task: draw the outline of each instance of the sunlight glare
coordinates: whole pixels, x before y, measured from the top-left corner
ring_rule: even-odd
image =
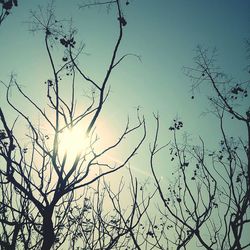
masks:
[[[89,147],[90,141],[84,130],[80,128],[75,127],[70,129],[69,128],[65,129],[61,134],[59,138],[59,154],[60,158],[63,158],[66,153],[67,155],[67,160],[73,162],[78,154],[83,155],[87,153]]]

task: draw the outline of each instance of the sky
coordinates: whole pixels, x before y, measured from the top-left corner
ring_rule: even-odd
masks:
[[[195,99],[191,100],[191,80],[183,73],[183,66],[192,67],[197,45],[210,49],[217,48],[218,52],[217,63],[225,73],[229,76],[242,81],[249,79],[249,75],[244,69],[249,62],[246,57],[245,39],[250,39],[250,1],[244,0],[154,0],[131,0],[129,6],[124,6],[123,11],[127,24],[124,30],[124,35],[119,52],[120,56],[127,53],[133,53],[141,56],[141,62],[134,57],[129,57],[114,71],[110,81],[111,92],[97,126],[107,143],[112,138],[118,138],[129,115],[133,124],[136,118],[136,107],[141,106],[141,112],[146,118],[149,138],[148,136],[146,143],[132,162],[132,169],[140,176],[149,177],[148,144],[152,142],[155,126],[152,112],[159,112],[161,122],[160,143],[168,143],[171,139],[171,135],[168,129],[173,119],[179,117],[184,123],[184,129],[195,138],[199,136],[203,137],[207,145],[213,147],[218,144],[218,124],[212,115],[200,116],[208,108],[207,95],[211,94],[204,88],[195,94]],[[0,81],[8,82],[13,72],[26,93],[32,96],[38,103],[42,102],[41,94],[44,90],[44,81],[52,75],[49,67],[42,34],[38,32],[34,33],[30,31],[31,25],[30,10],[37,10],[38,4],[48,2],[35,0],[30,1],[20,0],[18,8],[13,8],[12,12],[0,27]],[[104,8],[79,9],[80,0],[73,1],[57,0],[54,5],[58,19],[73,19],[73,23],[78,31],[76,38],[78,42],[82,41],[85,45],[84,53],[78,61],[95,80],[100,81],[105,73],[118,33],[117,18],[112,10],[108,11]],[[3,86],[0,86],[0,105],[7,113],[10,120],[14,120],[16,115],[6,104]],[[123,154],[117,153],[109,156],[119,161],[129,151],[136,141],[137,137],[133,137],[130,141],[121,148]],[[32,114],[32,110],[27,105],[13,89],[12,96],[13,100],[28,113]],[[159,156],[158,175],[167,176],[165,165],[167,161],[165,155]],[[237,135],[241,133],[237,124],[232,123],[228,130]]]
[[[183,67],[187,66],[192,67],[197,45],[210,49],[217,48],[218,52],[217,62],[226,74],[242,81],[246,79],[247,73],[243,71],[247,64],[244,40],[249,38],[250,16],[250,2],[233,0],[207,1],[203,0],[175,1],[161,0],[155,1],[143,0],[131,0],[129,5],[123,7],[123,12],[128,24],[124,30],[124,35],[119,54],[133,53],[141,56],[141,62],[134,57],[129,57],[114,71],[110,82],[111,86],[111,94],[101,116],[101,125],[105,131],[111,131],[116,137],[121,132],[128,115],[135,119],[136,106],[141,106],[141,113],[146,116],[149,134],[153,135],[155,125],[152,113],[159,112],[161,119],[161,140],[167,142],[171,139],[168,130],[172,120],[177,117],[183,120],[186,131],[193,135],[205,137],[209,145],[217,141],[215,132],[219,125],[209,116],[202,117],[201,113],[207,109],[207,92],[202,90],[195,96],[195,100],[191,100],[191,80],[183,73]],[[19,6],[13,9],[11,14],[2,25],[0,32],[1,45],[0,50],[1,59],[0,64],[0,80],[8,82],[11,72],[15,74],[18,81],[23,87],[27,93],[32,95],[39,103],[41,99],[40,92],[44,87],[42,83],[52,74],[48,65],[42,34],[38,32],[34,33],[29,30],[32,26],[30,11],[37,11],[37,7],[42,1],[36,0],[32,1],[19,1]],[[85,48],[80,63],[95,80],[100,81],[105,73],[118,32],[117,21],[112,9],[109,13],[105,8],[79,9],[80,1],[73,5],[71,1],[55,1],[56,16],[60,19],[73,19],[74,24],[78,31],[77,40],[85,42]],[[13,99],[23,108],[30,109],[13,90]],[[1,107],[7,108],[4,98],[4,91],[1,91]],[[10,110],[9,115],[13,115],[14,120],[15,114]],[[238,127],[234,126],[232,130],[238,131]],[[215,136],[206,136],[214,133]]]

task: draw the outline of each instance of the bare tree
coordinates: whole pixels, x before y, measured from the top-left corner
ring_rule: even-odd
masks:
[[[156,128],[154,141],[150,148],[150,165],[160,203],[149,208],[150,203],[155,193],[154,189],[146,195],[145,184],[140,185],[130,170],[126,182],[122,178],[117,188],[108,182],[107,177],[128,165],[146,138],[146,126],[144,118],[137,109],[136,122],[132,125],[128,120],[119,138],[103,147],[95,129],[110,92],[110,79],[113,72],[127,56],[139,57],[133,54],[118,55],[127,21],[122,11],[130,2],[120,0],[83,2],[80,8],[103,6],[109,9],[114,9],[118,35],[103,76],[99,81],[89,75],[81,57],[86,46],[77,39],[77,31],[70,20],[61,20],[55,17],[53,0],[46,10],[39,7],[38,11],[31,12],[31,32],[42,33],[49,66],[52,73],[45,78],[44,90],[39,96],[40,101],[26,93],[16,77],[12,74],[9,83],[1,82],[6,92],[6,101],[19,118],[13,121],[8,116],[7,110],[0,106],[0,198],[0,249],[59,249],[70,247],[70,249],[168,249],[186,249],[193,244],[206,249],[247,249],[250,245],[249,240],[244,236],[249,227],[250,185],[250,161],[249,157],[250,129],[250,109],[245,108],[249,100],[248,95],[249,81],[239,82],[229,78],[215,65],[215,52],[210,56],[209,52],[198,47],[194,68],[185,68],[185,72],[193,82],[192,91],[194,100],[194,92],[205,84],[215,92],[209,99],[211,106],[210,112],[217,117],[219,126],[218,137],[219,149],[209,151],[205,139],[199,138],[199,142],[192,146],[187,137],[179,139],[179,131],[184,126],[181,120],[175,119],[169,129],[173,134],[172,142],[163,146],[158,145],[160,125],[159,116],[155,114]],[[156,159],[158,153],[167,148],[169,149],[173,180],[167,188],[157,174]],[[135,134],[139,135],[130,152],[120,161],[114,161],[107,158],[109,153],[120,148],[127,138]],[[78,131],[77,144],[83,141],[85,145],[70,152],[71,145],[64,142],[64,136],[68,133],[70,137],[75,130]],[[2,8],[0,19],[0,25],[13,7],[17,5],[17,1],[0,1]],[[23,109],[11,96],[11,90],[15,90],[30,109]],[[228,133],[231,122],[238,123],[241,132],[237,135]],[[21,122],[25,123],[25,143],[20,133]],[[79,89],[85,89],[85,97],[79,95]],[[38,114],[38,120],[34,114]]]
[[[1,202],[0,200],[1,210],[0,216],[1,228],[0,245],[2,249],[16,249],[17,242],[21,241],[25,247],[31,236],[32,231],[30,225],[32,222],[29,217],[29,200],[22,197],[15,195],[15,192],[19,192],[9,183],[3,183],[3,176],[1,173]]]
[[[68,227],[70,228],[71,244],[71,249],[76,249],[77,244],[84,247],[87,249],[127,249],[130,247],[133,249],[143,249],[144,240],[143,239],[144,229],[140,226],[141,224],[142,218],[149,207],[150,201],[154,194],[148,198],[148,196],[144,197],[143,185],[139,189],[139,184],[136,178],[133,177],[131,171],[129,171],[131,184],[129,189],[126,188],[125,180],[121,180],[117,191],[104,180],[104,185],[101,185],[102,181],[98,181],[96,188],[92,191],[92,189],[86,189],[87,192],[83,201],[83,206],[75,206],[70,212],[68,218]],[[122,198],[126,196],[126,200]]]
[[[10,12],[14,5],[15,6],[16,6],[17,8],[18,4],[17,0],[1,0],[0,2],[1,6],[0,21],[0,26],[4,20],[10,13]]]
[[[176,166],[173,175],[175,179],[169,186],[166,192],[163,184],[157,176],[155,157],[162,148],[158,146],[159,126],[160,126],[159,117],[155,116],[157,127],[154,143],[151,148],[151,168],[160,197],[165,209],[160,209],[161,213],[169,223],[169,234],[159,233],[157,237],[163,237],[167,242],[175,245],[177,249],[188,249],[189,245],[195,238],[197,246],[207,249],[247,249],[250,245],[249,239],[245,236],[249,226],[250,196],[250,156],[249,152],[250,136],[250,114],[248,98],[249,80],[242,82],[231,80],[215,65],[216,51],[210,55],[208,51],[198,47],[195,59],[196,68],[185,68],[185,72],[193,82],[192,89],[193,93],[204,84],[209,85],[214,92],[214,96],[208,97],[211,107],[210,112],[217,117],[219,126],[218,137],[219,148],[211,151],[205,146],[205,140],[200,138],[200,145],[193,145],[188,141],[188,137],[184,137],[184,141],[179,139],[178,135],[183,126],[183,122],[177,119],[169,129],[173,132],[173,141],[169,147],[172,164]],[[237,123],[238,129],[238,134],[229,134],[230,123]],[[163,240],[158,243],[159,249],[164,249]]]
[[[131,127],[129,120],[119,138],[107,147],[95,147],[99,139],[94,130],[110,88],[109,81],[112,72],[128,54],[118,57],[118,51],[121,42],[126,21],[121,10],[121,0],[94,3],[93,5],[104,5],[116,9],[118,34],[109,64],[102,81],[97,82],[87,75],[79,59],[84,48],[84,44],[76,45],[76,30],[69,21],[69,32],[64,31],[65,22],[55,18],[53,1],[45,11],[41,8],[36,12],[32,12],[31,30],[35,32],[43,32],[45,47],[52,73],[45,82],[46,92],[46,99],[44,103],[38,103],[30,96],[26,94],[16,78],[12,75],[9,84],[1,82],[6,89],[6,100],[10,106],[26,124],[27,128],[26,137],[29,141],[25,145],[18,134],[18,120],[11,125],[4,110],[0,108],[1,131],[0,144],[0,155],[5,167],[1,166],[1,189],[3,196],[1,203],[1,216],[0,221],[3,227],[0,244],[5,249],[56,249],[63,245],[67,239],[71,239],[72,249],[79,236],[76,232],[80,232],[82,240],[87,249],[96,249],[97,245],[102,249],[110,249],[117,245],[119,250],[125,244],[127,234],[132,238],[133,244],[137,244],[135,229],[148,207],[148,202],[145,197],[138,201],[138,183],[131,177],[131,210],[124,214],[120,202],[121,186],[115,194],[108,185],[104,183],[105,191],[100,190],[100,179],[117,171],[127,165],[144,141],[146,134],[146,128],[144,118],[137,112],[137,123]],[[140,130],[140,137],[137,143],[128,155],[120,162],[112,162],[105,160],[105,156],[113,150],[119,148],[125,138]],[[78,152],[74,152],[74,157],[70,156],[68,150],[63,149],[63,133],[72,132],[76,127],[80,127],[79,141],[84,140],[88,144]],[[15,88],[24,101],[39,115],[39,122],[25,110],[21,109],[18,104],[13,101],[10,95],[11,88]],[[77,89],[82,84],[90,91],[82,108],[77,106]],[[111,215],[104,213],[102,204],[106,194],[111,199],[116,223],[110,221]],[[88,202],[90,189],[94,189],[95,183],[98,183],[97,196],[93,196],[92,207],[92,217],[90,221],[85,215],[86,209],[89,210]],[[53,48],[58,47],[63,53],[62,59],[59,63]],[[67,84],[67,96],[63,96],[64,80]],[[81,225],[76,217],[74,206],[80,217]],[[112,228],[114,230],[109,233],[108,228]],[[89,237],[88,229],[93,233]],[[84,223],[88,224],[88,228],[84,227]],[[118,243],[120,239],[125,243]],[[42,122],[44,127],[39,126]],[[65,145],[69,147],[73,145]]]

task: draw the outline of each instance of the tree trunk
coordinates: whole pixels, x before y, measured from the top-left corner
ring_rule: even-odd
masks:
[[[49,250],[53,246],[55,239],[54,229],[52,219],[52,212],[45,212],[43,216],[43,242],[41,250]]]

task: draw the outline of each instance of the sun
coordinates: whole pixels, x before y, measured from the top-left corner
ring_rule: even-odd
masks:
[[[86,154],[86,153],[89,148],[90,144],[90,140],[85,131],[85,130],[80,127],[74,127],[72,128],[66,128],[60,133],[59,140],[59,145],[58,149],[59,153],[59,157],[62,158],[66,156],[67,161],[73,162],[76,159],[77,155],[82,155]]]

